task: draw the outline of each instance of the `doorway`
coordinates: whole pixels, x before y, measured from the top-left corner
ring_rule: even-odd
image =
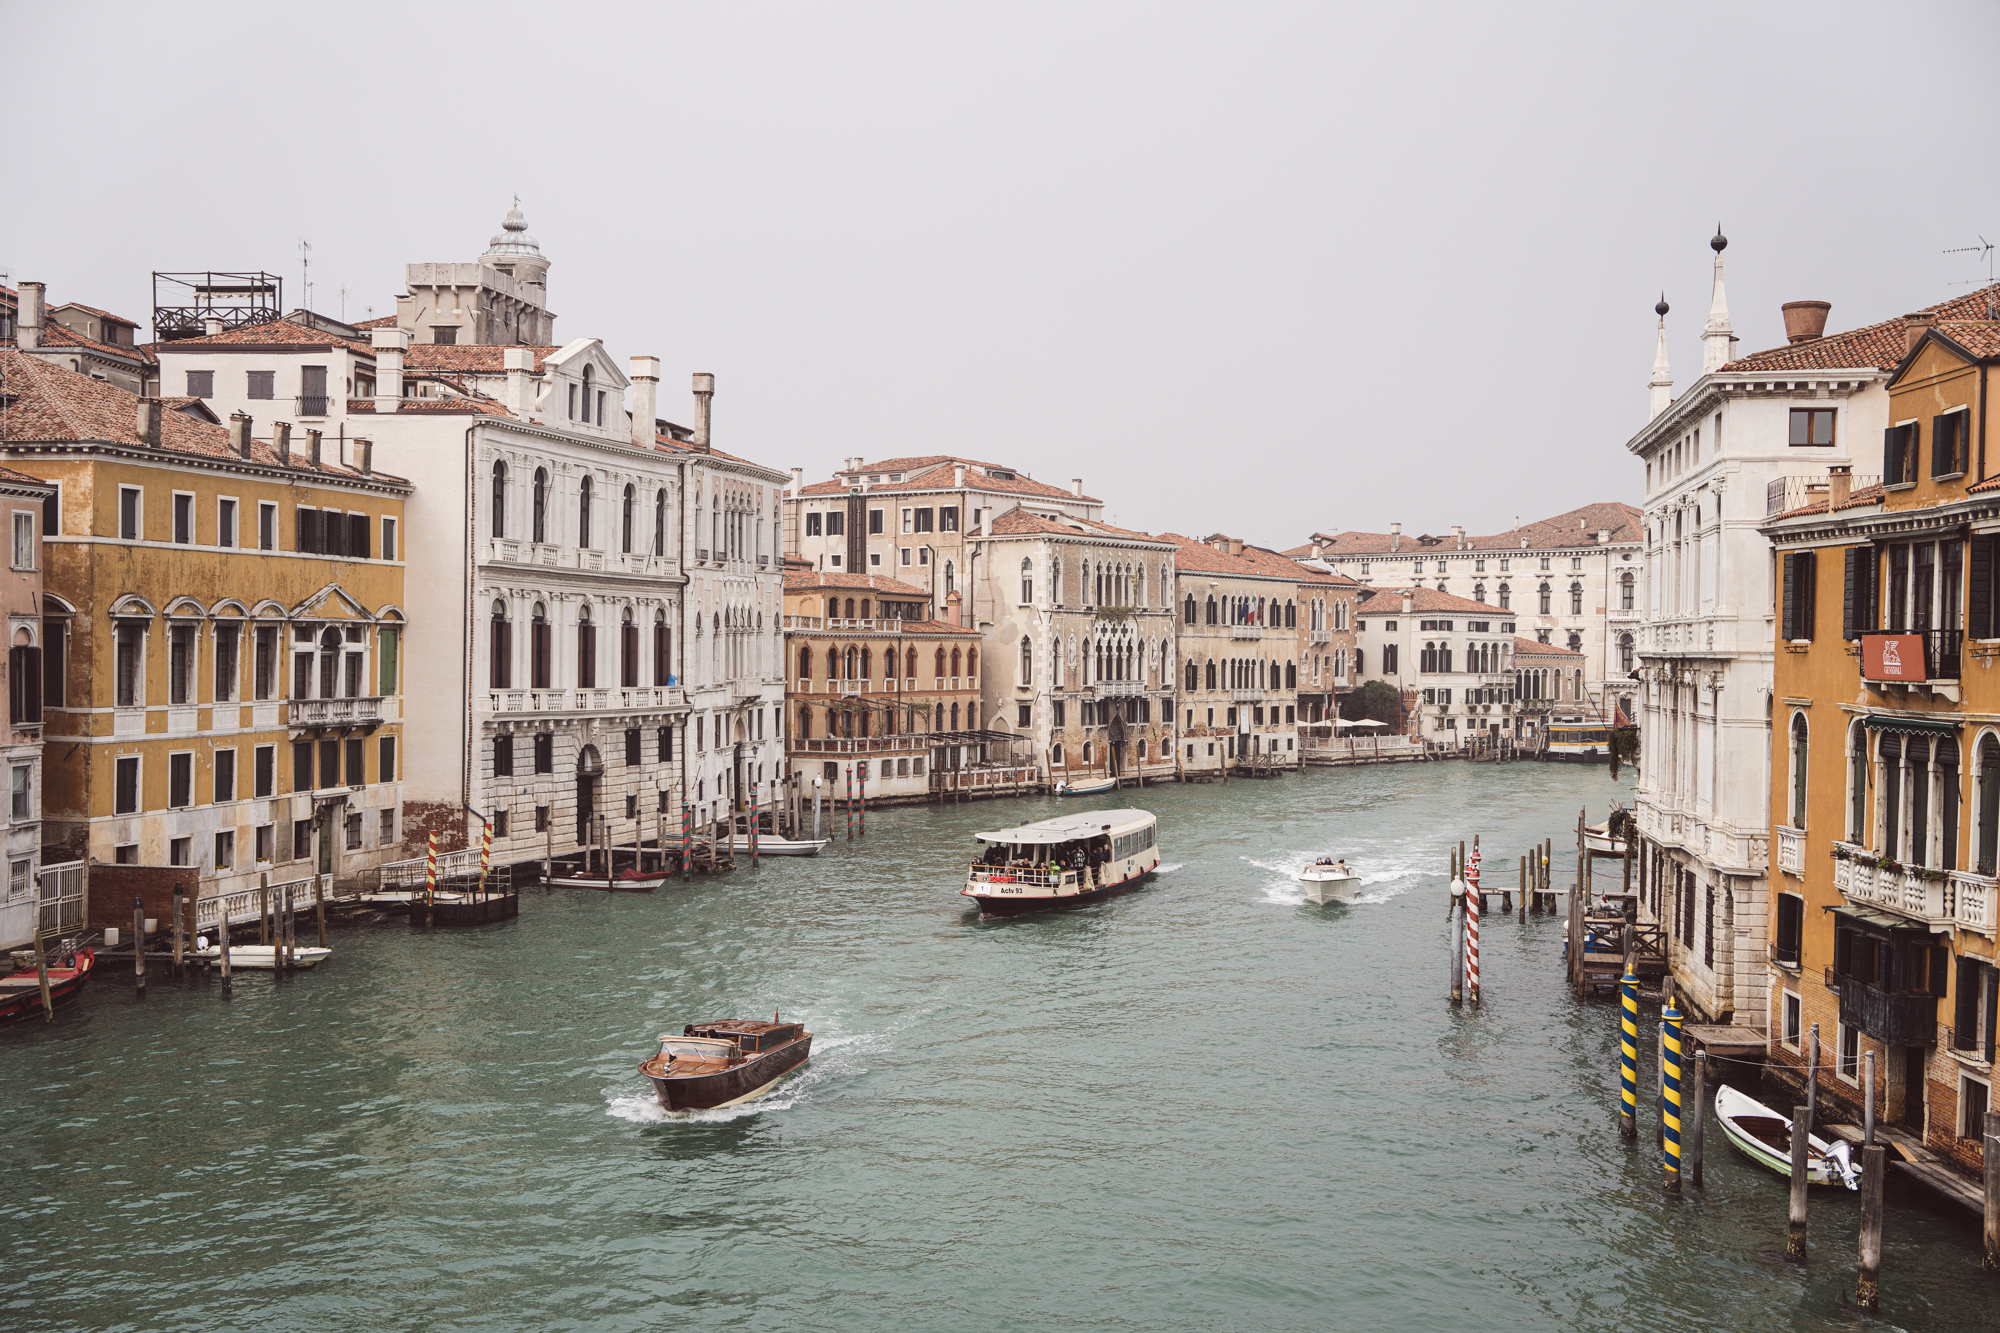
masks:
[[[579,845],[587,845],[596,811],[596,788],[604,772],[602,760],[595,745],[585,745],[580,752],[577,769],[576,810],[577,816],[575,842]]]

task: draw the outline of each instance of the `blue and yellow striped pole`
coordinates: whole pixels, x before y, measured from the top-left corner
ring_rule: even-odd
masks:
[[[1635,973],[1627,971],[1621,979],[1621,1060],[1620,1068],[1621,1100],[1619,1115],[1620,1137],[1628,1141],[1636,1139],[1637,1037],[1638,987],[1639,981]]]
[[[1663,1119],[1664,1183],[1668,1194],[1679,1194],[1681,1187],[1681,1081],[1682,1015],[1671,1003],[1663,1012],[1663,1075],[1660,1113]]]

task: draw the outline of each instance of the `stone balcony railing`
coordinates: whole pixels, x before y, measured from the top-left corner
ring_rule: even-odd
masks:
[[[1774,825],[1773,834],[1777,843],[1777,867],[1781,872],[1797,878],[1803,878],[1804,849],[1805,835],[1804,830]]]
[[[550,714],[568,712],[624,710],[645,710],[682,707],[685,702],[684,690],[679,685],[623,688],[545,689],[509,689],[488,691],[489,711],[496,713]]]
[[[1332,643],[1332,631],[1328,629],[1314,629],[1308,631],[1308,644],[1313,645],[1325,645]]]
[[[383,698],[365,697],[291,700],[289,708],[289,722],[292,727],[345,726],[380,724],[383,720]]]
[[[1235,624],[1230,626],[1230,639],[1255,639],[1260,637],[1264,627],[1256,624]]]
[[[1144,681],[1122,680],[1100,680],[1092,683],[1092,687],[1100,697],[1143,695],[1149,689]]]
[[[1230,691],[1230,695],[1233,702],[1242,703],[1259,703],[1264,701],[1267,696],[1267,691],[1260,688],[1238,688]]]
[[[1836,843],[1834,886],[1852,903],[1871,905],[1931,925],[1961,927],[1992,936],[1995,931],[1995,879],[1962,871],[1945,872],[1911,867],[1873,864],[1874,854],[1848,843]]]

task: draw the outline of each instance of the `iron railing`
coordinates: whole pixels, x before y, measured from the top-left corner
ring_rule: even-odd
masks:
[[[1920,1047],[1929,1045],[1936,1039],[1938,998],[1928,994],[1886,991],[1852,977],[1841,977],[1839,1015],[1842,1023],[1859,1029],[1889,1046]]]
[[[302,417],[322,417],[328,415],[329,395],[303,395],[295,397],[295,414]]]

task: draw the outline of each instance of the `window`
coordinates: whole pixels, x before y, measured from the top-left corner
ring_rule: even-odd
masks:
[[[531,494],[531,541],[544,544],[547,540],[546,529],[548,477],[546,469],[538,467],[533,475]]]
[[[188,704],[194,702],[193,680],[196,626],[190,624],[175,624],[170,627],[170,677],[169,704]]]
[[[254,833],[254,857],[259,864],[268,864],[274,859],[275,847],[275,826],[270,824],[256,826]]]
[[[1808,726],[1804,713],[1798,712],[1794,714],[1790,730],[1791,746],[1791,826],[1796,829],[1806,828],[1808,764]]]
[[[582,688],[595,688],[596,664],[595,628],[591,620],[590,608],[587,604],[579,607],[577,633],[577,685]]]
[[[1538,614],[1547,615],[1551,614],[1552,600],[1551,586],[1546,582],[1539,584],[1538,593]]]
[[[173,541],[177,544],[192,544],[194,540],[194,510],[195,498],[192,494],[176,492],[173,496]]]
[[[278,626],[260,625],[254,629],[253,698],[257,700],[268,700],[275,697],[278,643]]]
[[[212,370],[194,371],[186,371],[186,391],[188,396],[205,399],[212,398],[214,394]]]
[[[938,530],[942,532],[958,532],[958,506],[945,506],[938,509]]]
[[[810,536],[822,536],[822,514],[818,512],[810,512],[805,515],[805,535]]]
[[[496,461],[493,466],[491,483],[492,495],[492,514],[491,521],[492,537],[503,539],[506,535],[507,468],[504,461]],[[388,543],[385,535],[384,552],[386,559]]]
[[[1634,669],[1635,647],[1634,635],[1628,633],[1623,633],[1618,637],[1619,660],[1619,670],[1628,674]]]
[[[16,511],[13,516],[13,569],[28,570],[35,568],[35,546],[34,515],[30,512]]]
[[[1795,408],[1790,411],[1789,443],[1792,447],[1831,446],[1835,444],[1835,410],[1830,408]]]
[[[192,804],[193,754],[189,752],[180,752],[169,755],[169,782],[168,805],[170,809],[184,808]]]
[[[1025,728],[1032,725],[1032,705],[1024,702],[1017,705],[1017,726]]]
[[[1033,566],[1031,560],[1024,558],[1021,564],[1021,585],[1020,602],[1025,605],[1032,603],[1034,599],[1033,590]],[[1026,645],[1024,639],[1024,655]]]
[[[1630,611],[1635,609],[1635,575],[1630,571],[1626,571],[1620,575],[1619,605],[1621,610]]]
[[[114,814],[124,814],[137,813],[139,809],[140,756],[119,756],[115,764]]]
[[[119,487],[119,537],[124,540],[141,540],[142,502],[142,489],[134,487]]]
[[[1968,471],[1970,414],[1968,409],[1960,409],[1933,417],[1931,477],[1938,478],[1957,476]]]
[[[311,820],[301,819],[294,822],[292,827],[293,859],[302,860],[311,857],[313,849],[314,824]]]
[[[220,870],[233,868],[234,860],[234,846],[235,834],[232,830],[219,832],[215,836],[215,851],[214,868]]]
[[[18,765],[11,768],[11,819],[18,821],[31,819],[32,811],[31,786],[31,766]]]
[[[248,371],[247,376],[247,398],[254,400],[272,400],[275,396],[275,373],[271,371]]]
[[[191,864],[191,840],[188,836],[170,839],[169,846],[169,864],[173,866],[187,866]]]
[[[1580,582],[1573,581],[1570,586],[1569,593],[1570,614],[1574,616],[1583,614],[1583,591]]]
[[[1791,966],[1799,965],[1804,908],[1804,899],[1793,894],[1778,894],[1777,899],[1777,919],[1773,945],[1774,961]],[[1691,907],[1685,915],[1691,914]]]
[[[1884,439],[1883,484],[1889,486],[1913,483],[1916,479],[1916,454],[1918,446],[1918,423],[1911,421],[1886,428]]]
[[[278,509],[276,504],[267,502],[259,502],[258,550],[273,551],[277,549],[278,539]]]
[[[509,835],[509,812],[503,808],[493,812],[492,827],[493,834],[496,839],[506,839]]]
[[[914,531],[918,533],[928,533],[933,531],[933,509],[929,507],[919,507],[914,510]]]
[[[539,774],[549,774],[554,772],[554,733],[541,733],[536,735],[534,743],[534,773]]]
[[[587,473],[579,480],[578,501],[578,546],[585,549],[592,547],[592,537],[591,524],[593,487],[591,478]]]
[[[531,634],[530,689],[547,689],[552,687],[552,628],[547,619],[546,609],[544,603],[536,602],[531,617]]]
[[[253,752],[253,797],[258,798],[269,798],[275,794],[275,744],[257,745]]]
[[[867,531],[869,535],[878,535],[884,532],[884,518],[885,510],[872,508],[868,510],[867,525]]]
[[[232,801],[236,798],[236,772],[235,768],[236,752],[232,749],[220,749],[215,752],[213,758],[213,799],[217,804]]]
[[[493,737],[492,745],[493,773],[496,777],[510,777],[514,775],[513,754],[513,736],[509,734],[501,734]]]
[[[636,490],[633,485],[627,484],[623,490],[621,506],[621,553],[630,554],[633,550],[634,535]]]
[[[1961,1073],[1959,1084],[1959,1112],[1956,1133],[1960,1139],[1983,1140],[1986,1115],[1990,1107],[1990,1084],[1970,1074]]]
[[[395,782],[397,775],[397,738],[393,736],[384,736],[379,739],[378,750],[378,782],[385,783]]]
[[[844,520],[845,516],[842,511],[827,511],[825,518],[826,536],[839,536],[844,535]]]
[[[537,806],[535,812],[535,832],[546,832],[550,827],[550,806]]]
[[[338,739],[324,739],[318,745],[318,761],[319,765],[318,784],[320,788],[336,787],[341,785],[340,770],[342,746]]]
[[[1786,552],[1783,558],[1783,596],[1780,638],[1795,642],[1812,640],[1814,633],[1816,551]]]

